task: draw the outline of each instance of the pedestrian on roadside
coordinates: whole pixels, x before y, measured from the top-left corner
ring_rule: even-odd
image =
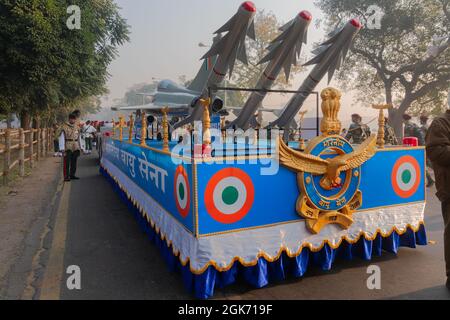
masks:
[[[85,124],[82,129],[82,136],[84,137],[85,143],[85,150],[86,154],[91,154],[92,152],[92,144],[95,137],[96,129],[91,125],[91,121],[88,120]]]
[[[58,134],[59,140],[59,148],[64,154],[63,169],[64,177],[64,181],[68,182],[72,180],[78,180],[79,178],[75,176],[77,168],[77,160],[80,155],[80,145],[79,141],[80,137],[80,130],[77,124],[77,116],[73,113],[69,115],[69,121],[60,127]]]
[[[53,137],[54,153],[54,157],[61,157],[62,155],[59,148],[59,138],[57,134],[58,134],[59,126],[55,123],[53,126],[52,131],[53,129]]]
[[[444,253],[445,257],[447,281],[446,282],[446,286],[450,291],[450,93],[449,91],[448,104],[448,110],[442,116],[435,118],[428,130],[426,138],[426,148],[428,157],[432,164],[435,173],[437,194],[436,194],[442,204],[442,211],[444,222]]]

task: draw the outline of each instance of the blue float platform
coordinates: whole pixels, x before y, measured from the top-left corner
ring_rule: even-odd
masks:
[[[307,228],[305,219],[297,213],[296,204],[299,194],[297,174],[280,164],[274,155],[239,153],[231,157],[199,158],[191,157],[191,150],[180,154],[177,143],[171,143],[169,152],[161,150],[162,142],[148,141],[146,146],[140,146],[137,140],[130,141],[112,138],[104,140],[100,169],[132,211],[144,230],[160,249],[171,270],[181,272],[187,288],[195,293],[195,297],[204,299],[212,297],[215,288],[222,288],[241,279],[258,288],[289,277],[301,277],[313,265],[325,270],[330,270],[336,258],[350,259],[357,257],[368,260],[381,254],[383,250],[396,253],[401,246],[413,248],[427,243],[423,219],[425,207],[425,185],[424,181],[425,153],[423,148],[388,148],[380,150],[360,168],[361,178],[357,185],[363,196],[361,205],[353,215],[353,223],[347,229],[331,223],[315,235]],[[251,150],[250,145],[234,150]]]

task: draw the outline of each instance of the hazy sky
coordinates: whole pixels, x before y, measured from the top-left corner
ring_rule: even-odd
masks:
[[[200,58],[208,49],[198,47],[198,42],[211,43],[212,33],[226,22],[236,11],[243,0],[115,0],[121,8],[121,14],[127,19],[131,29],[131,41],[119,49],[119,56],[110,66],[111,77],[108,83],[110,94],[105,106],[110,105],[114,99],[123,97],[128,88],[137,83],[151,82],[153,78],[178,80],[179,76],[185,75],[188,79],[194,77],[201,64]],[[256,7],[260,10],[272,11],[281,22],[287,22],[302,10],[309,10],[314,18],[308,30],[308,44],[303,50],[302,55],[310,59],[312,44],[324,38],[324,32],[316,27],[315,20],[322,17],[322,13],[313,5],[313,1],[273,0],[254,0]],[[288,97],[272,97],[266,100],[265,106],[283,106]],[[296,78],[292,89],[297,89],[303,79],[310,72],[310,68]],[[347,116],[354,111],[350,106],[342,108],[342,116]],[[352,99],[350,94],[344,94],[343,104],[350,104]],[[308,109],[314,108],[314,99],[310,98],[304,106]],[[317,89],[321,90],[328,85],[325,81],[320,83]],[[361,113],[376,114],[364,107]],[[331,82],[334,86],[339,87],[336,83]]]

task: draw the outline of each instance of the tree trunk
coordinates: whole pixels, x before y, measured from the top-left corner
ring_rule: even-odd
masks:
[[[405,97],[401,103],[398,108],[390,110],[390,116],[389,120],[391,124],[391,125],[394,129],[396,135],[400,140],[403,139],[403,116],[407,111],[411,105],[412,101],[410,94],[406,93]]]
[[[399,140],[400,141],[402,141],[403,137],[403,117],[402,119],[403,112],[402,112],[398,109],[391,109],[389,113],[390,113],[389,121],[391,126],[393,127],[395,134]]]
[[[24,111],[20,112],[20,126],[25,130],[26,130],[30,129],[31,125],[31,119],[30,115],[27,111]]]
[[[8,113],[7,116],[6,120],[7,128],[10,129],[12,128],[12,118],[13,118],[11,113]]]

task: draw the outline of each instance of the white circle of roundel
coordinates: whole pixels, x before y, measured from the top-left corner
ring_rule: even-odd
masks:
[[[222,213],[226,215],[230,215],[234,214],[240,210],[244,205],[246,201],[247,197],[247,191],[245,186],[243,182],[239,178],[235,177],[228,177],[221,180],[216,186],[213,192],[213,198],[215,207]],[[226,204],[223,200],[222,195],[224,191],[228,187],[235,187],[238,193],[238,197],[236,201],[232,204]]]
[[[396,177],[397,183],[399,187],[402,191],[408,191],[412,188],[413,188],[416,182],[417,177],[417,173],[414,167],[411,163],[407,162],[400,165],[397,171]],[[411,177],[408,183],[403,182],[402,175],[404,171],[408,171],[411,173]]]
[[[179,174],[177,177],[176,183],[177,187],[177,197],[178,203],[181,208],[181,209],[185,209],[187,205],[188,196],[187,195],[188,190],[186,181],[183,175]],[[184,195],[183,199],[182,197],[181,199],[179,192],[179,188],[180,184],[183,185]]]

